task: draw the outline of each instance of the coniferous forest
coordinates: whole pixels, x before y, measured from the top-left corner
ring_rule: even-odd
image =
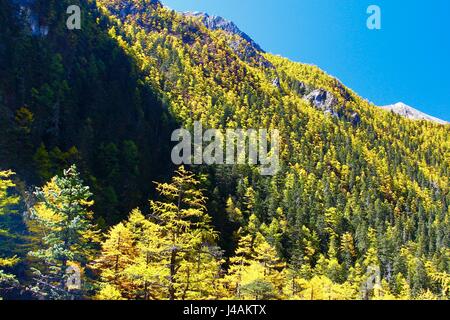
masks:
[[[0,0],[0,205],[0,299],[180,300],[447,300],[450,296],[450,126],[426,121],[414,121],[372,105],[335,78],[314,66],[295,62],[265,52],[245,34],[205,23],[203,15],[177,13],[155,0]],[[192,131],[197,120],[206,128],[231,129],[267,128],[280,130],[280,170],[273,176],[262,176],[255,165],[173,165],[171,160],[172,132],[181,127]],[[67,30],[68,6],[77,4],[82,10],[80,30]]]

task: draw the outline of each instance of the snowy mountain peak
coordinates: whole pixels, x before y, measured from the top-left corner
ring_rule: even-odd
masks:
[[[442,120],[424,113],[416,109],[409,106],[402,102],[398,102],[398,103],[392,105],[382,106],[381,108],[385,110],[391,111],[402,116],[412,120],[425,120],[433,122],[440,124],[449,124],[449,122]]]

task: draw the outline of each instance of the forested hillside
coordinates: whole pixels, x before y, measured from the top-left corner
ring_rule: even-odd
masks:
[[[170,148],[167,144],[174,124],[162,103],[152,89],[147,86],[135,63],[114,40],[108,36],[106,26],[98,12],[90,5],[84,4],[82,30],[69,32],[66,26],[66,9],[73,1],[1,1],[1,11],[0,82],[0,125],[3,131],[0,140],[0,162],[2,167],[15,170],[21,178],[32,184],[40,184],[76,162],[95,192],[99,213],[109,223],[118,222],[122,212],[142,203],[141,199],[148,196],[148,183],[153,179],[168,176],[170,153]],[[29,3],[20,10],[14,3]],[[39,30],[48,30],[46,35]]]
[[[67,1],[30,1],[43,32],[30,31],[28,18],[10,0],[1,1],[0,68],[0,169],[9,170],[0,174],[0,269],[0,296],[11,297],[121,299],[448,299],[450,279],[450,126],[424,121],[412,121],[375,107],[317,67],[294,62],[265,52],[242,32],[206,21],[202,15],[178,14],[154,0],[115,0],[79,1],[83,11],[82,31],[70,31],[65,28]],[[201,121],[205,128],[277,128],[281,134],[281,170],[273,177],[261,176],[257,168],[247,165],[174,167],[170,166],[170,130],[181,125],[192,130],[194,121]],[[66,291],[67,266],[76,266],[82,270],[83,287]]]

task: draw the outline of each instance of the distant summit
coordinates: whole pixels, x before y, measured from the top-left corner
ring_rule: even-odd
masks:
[[[449,124],[449,122],[442,120],[424,113],[405,104],[401,102],[391,105],[384,106],[380,107],[385,110],[391,111],[404,117],[413,120],[425,120],[433,122],[440,124]]]
[[[222,30],[232,34],[238,35],[239,36],[251,44],[255,49],[259,51],[264,52],[258,44],[254,42],[252,38],[245,33],[240,30],[234,22],[230,21],[219,16],[210,16],[209,14],[201,12],[185,12],[184,15],[190,17],[194,17],[199,18],[206,27],[211,30]]]

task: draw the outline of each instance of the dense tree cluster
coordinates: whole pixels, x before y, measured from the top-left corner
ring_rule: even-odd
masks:
[[[337,234],[332,235],[327,253],[317,252],[318,259],[314,266],[309,262],[316,253],[320,240],[316,232],[303,226],[301,231],[304,235],[300,240],[305,249],[289,261],[279,254],[280,240],[286,227],[286,221],[274,219],[270,225],[263,224],[252,211],[255,199],[252,192],[247,192],[246,209],[250,214],[247,224],[236,231],[237,245],[233,253],[227,258],[217,244],[219,235],[214,229],[206,207],[207,199],[204,194],[204,177],[198,176],[182,167],[176,171],[170,183],[156,183],[160,201],[151,200],[145,211],[134,209],[125,221],[113,226],[102,235],[92,220],[92,212],[88,209],[93,205],[89,188],[84,185],[74,165],[59,176],[55,176],[43,187],[35,190],[36,202],[30,210],[31,215],[27,220],[31,250],[24,259],[32,272],[30,276],[20,282],[11,274],[0,271],[2,291],[22,286],[34,297],[42,299],[61,299],[88,298],[104,300],[149,299],[327,299],[448,299],[449,276],[447,272],[441,272],[434,263],[413,256],[407,248],[401,248],[400,258],[407,272],[415,272],[405,276],[399,271],[391,282],[380,273],[381,259],[376,230],[368,229],[368,251],[358,260],[354,240],[350,233],[344,234],[339,244]],[[12,172],[3,172],[0,204],[4,207],[16,204],[20,199],[5,192],[15,185],[9,178]],[[77,270],[80,280],[79,286],[71,287],[69,270]],[[9,267],[18,262],[18,257],[0,259],[3,267]],[[325,214],[329,222],[335,214],[334,209]],[[423,280],[429,281],[426,287],[417,289]]]
[[[376,108],[317,67],[293,62],[255,49],[246,40],[221,30],[208,30],[197,17],[182,15],[149,0],[99,0],[80,2],[87,14],[84,18],[82,32],[70,33],[62,27],[65,1],[44,1],[49,7],[39,7],[50,30],[46,38],[29,35],[14,16],[10,2],[2,2],[1,19],[9,19],[1,33],[0,61],[9,67],[0,70],[0,126],[5,132],[0,139],[0,167],[14,169],[19,175],[15,186],[23,201],[11,196],[11,171],[0,174],[0,213],[3,225],[0,239],[10,237],[8,243],[26,243],[19,254],[0,244],[0,282],[8,282],[8,290],[17,285],[33,296],[48,298],[79,297],[101,299],[447,299],[449,294],[450,254],[450,127],[422,121],[411,121]],[[262,177],[256,168],[247,165],[178,168],[169,182],[150,185],[151,180],[168,181],[170,146],[169,129],[175,121],[192,130],[194,121],[201,121],[205,128],[257,128],[278,129],[282,137],[281,153],[282,169],[275,177]],[[67,291],[67,269],[70,265],[82,271],[83,288]],[[26,226],[16,227],[9,217],[22,208]],[[334,103],[327,107],[309,97],[318,93]],[[45,185],[31,194],[27,185]],[[77,163],[88,189],[72,163]],[[21,283],[12,274],[20,269]]]
[[[30,21],[29,12],[14,5],[17,1],[7,0],[0,3],[0,22],[2,26],[0,33],[0,126],[4,133],[0,138],[0,162],[2,167],[12,169],[30,184],[41,184],[76,162],[95,194],[96,212],[108,224],[119,221],[122,212],[141,204],[143,199],[149,196],[148,181],[168,176],[170,152],[169,140],[173,121],[154,91],[144,84],[144,77],[140,75],[134,62],[115,41],[108,36],[99,13],[87,1],[59,1],[40,0],[30,1],[30,11],[38,17],[36,22]],[[82,30],[71,30],[66,28],[67,6],[75,4],[82,5]],[[33,22],[49,29],[47,36],[33,34],[28,25]]]

